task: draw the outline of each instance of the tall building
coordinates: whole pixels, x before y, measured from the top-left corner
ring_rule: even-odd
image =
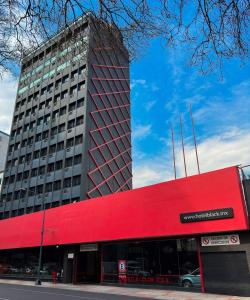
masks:
[[[1,131],[0,132],[0,191],[1,193],[1,189],[4,172],[4,169],[6,158],[8,146],[9,140],[9,135]]]
[[[1,196],[0,217],[5,218],[21,215],[41,210],[44,202],[46,208],[54,207],[119,191],[124,191],[132,188],[131,155],[130,102],[129,75],[129,64],[128,53],[123,45],[121,36],[108,25],[96,21],[92,16],[80,19],[32,52],[25,56],[23,60],[12,124],[8,153]]]

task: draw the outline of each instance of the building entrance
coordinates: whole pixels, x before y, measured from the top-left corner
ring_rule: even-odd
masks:
[[[99,251],[90,251],[86,252],[80,252],[78,253],[77,262],[76,283],[96,283],[100,282],[101,266],[100,256]]]

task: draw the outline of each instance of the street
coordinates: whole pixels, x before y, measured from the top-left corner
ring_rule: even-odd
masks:
[[[67,300],[67,299],[71,300],[75,299],[94,300],[123,300],[144,299],[142,298],[138,298],[130,297],[119,295],[92,293],[80,291],[76,291],[54,288],[37,287],[13,285],[4,284],[0,284],[0,300],[45,300],[43,299],[49,300],[53,299],[54,300]]]

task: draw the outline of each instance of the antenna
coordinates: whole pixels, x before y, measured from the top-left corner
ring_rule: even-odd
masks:
[[[171,124],[171,129],[172,145],[172,151],[173,161],[174,173],[175,179],[177,178],[176,171],[176,164],[175,155],[175,151],[174,136],[174,131],[172,126]]]
[[[195,129],[194,121],[192,111],[192,105],[190,102],[190,108],[189,106],[190,112],[190,116],[192,123],[192,128],[193,134],[194,144],[195,148],[196,158],[198,173],[200,174],[200,168],[198,155],[198,151],[196,138]]]
[[[180,114],[180,123],[181,137],[182,145],[183,159],[184,163],[185,175],[187,178],[187,171],[186,164],[185,151],[184,142],[183,135],[182,120],[182,114]]]

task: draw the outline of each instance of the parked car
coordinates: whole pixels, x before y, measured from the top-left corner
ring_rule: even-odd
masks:
[[[179,283],[179,285],[185,287],[185,288],[196,287],[200,287],[201,285],[200,270],[198,267],[197,269],[188,274],[183,274],[185,275],[180,276]]]

